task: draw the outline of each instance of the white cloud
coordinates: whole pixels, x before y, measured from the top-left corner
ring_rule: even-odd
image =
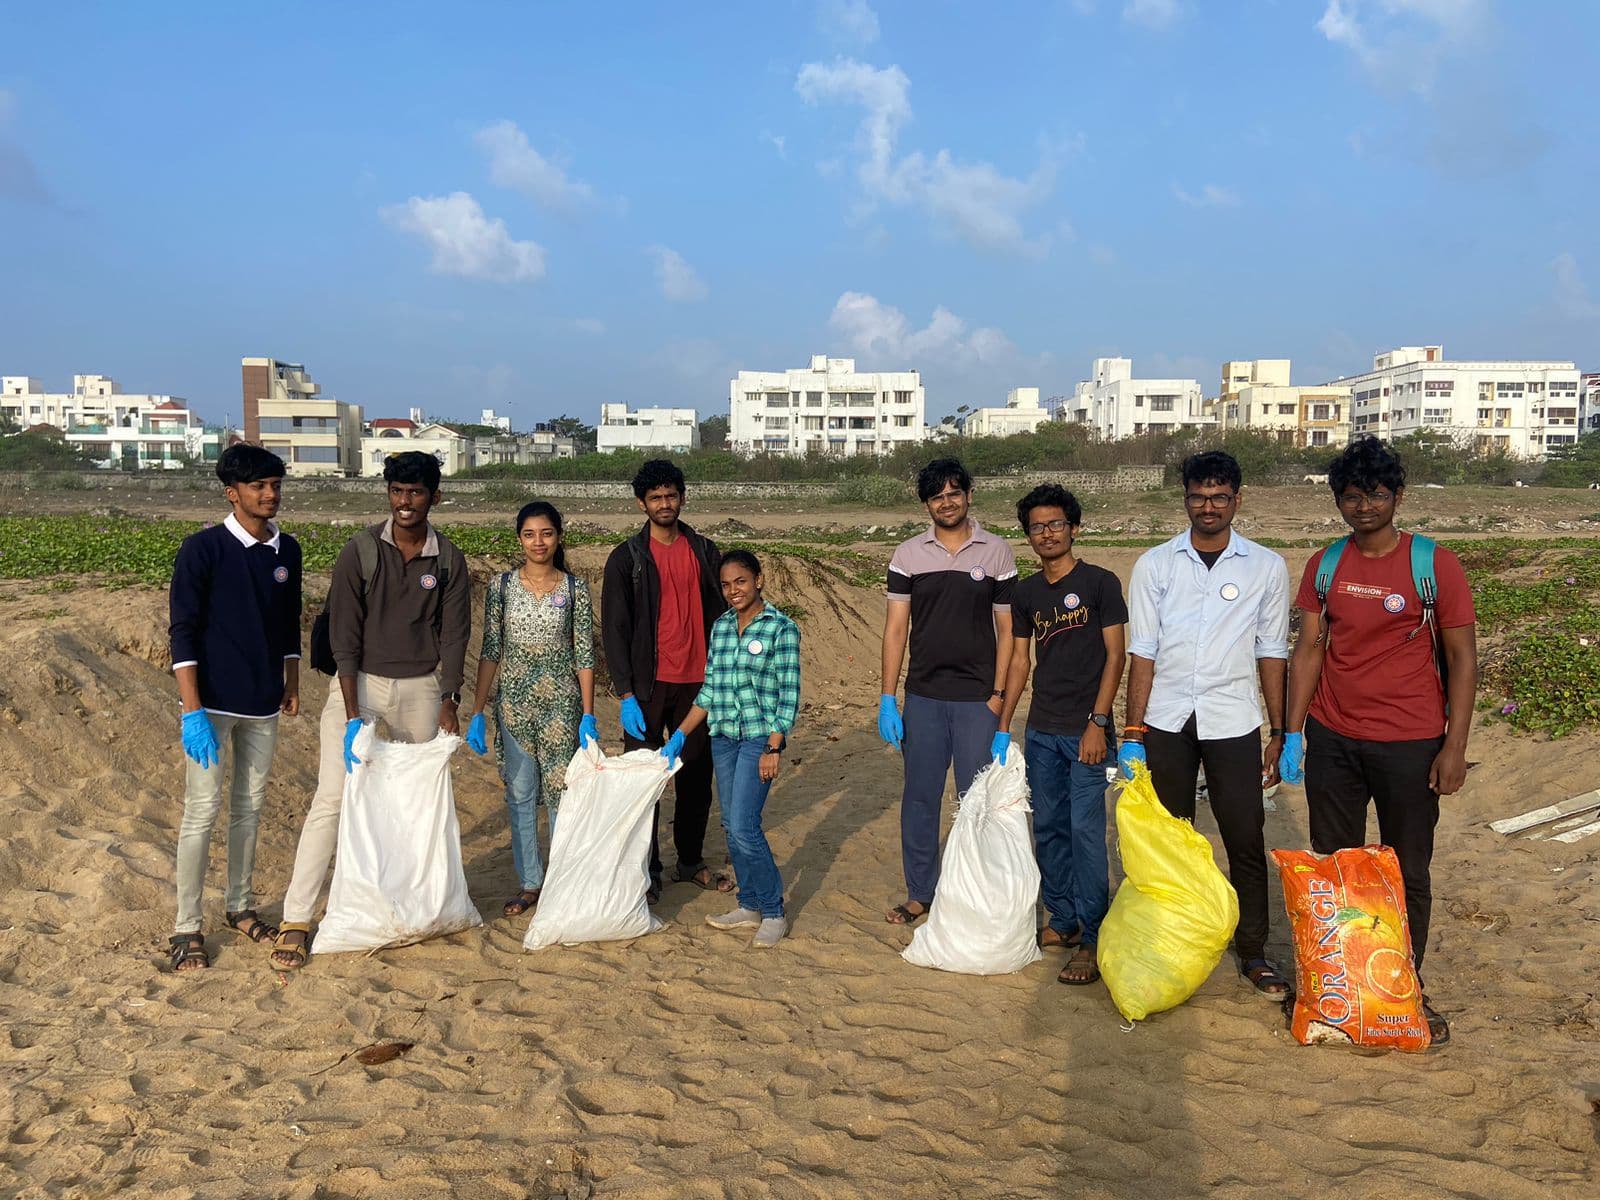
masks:
[[[457,192],[445,197],[412,197],[403,204],[385,207],[379,214],[392,227],[420,238],[433,250],[431,268],[435,273],[500,282],[523,282],[541,279],[546,272],[544,248],[533,242],[513,240],[502,219],[486,217],[479,203],[468,193]]]
[[[880,35],[879,19],[866,0],[820,0],[816,18],[820,28],[838,41],[854,45],[865,46],[877,41]]]
[[[511,120],[501,120],[474,133],[475,144],[488,156],[490,179],[495,185],[514,189],[549,211],[569,213],[591,206],[595,199],[593,189],[586,183],[569,178],[562,167],[546,158],[532,147],[523,131]]]
[[[1174,26],[1183,15],[1183,7],[1179,0],[1127,0],[1122,12],[1124,22],[1140,25],[1153,30],[1164,31]]]
[[[1212,184],[1205,184],[1198,193],[1193,194],[1176,185],[1172,186],[1175,197],[1187,206],[1198,208],[1236,207],[1241,203],[1239,195],[1235,190]]]
[[[647,252],[655,258],[657,279],[663,296],[672,302],[697,302],[705,299],[709,293],[708,287],[682,255],[668,247],[658,245],[649,248]]]
[[[1600,303],[1593,299],[1582,277],[1576,257],[1571,252],[1561,252],[1551,264],[1555,279],[1555,294],[1557,310],[1565,317],[1579,321],[1589,321],[1600,320]]]
[[[1022,213],[1048,196],[1053,186],[1053,165],[1048,152],[1029,179],[1011,178],[987,162],[964,163],[942,148],[930,158],[919,151],[897,158],[897,144],[901,130],[912,119],[908,78],[898,66],[881,68],[842,58],[833,64],[807,63],[796,78],[796,91],[807,104],[843,103],[866,110],[854,140],[859,162],[857,173],[866,201],[864,217],[876,202],[921,208],[942,228],[980,248],[1039,254],[1048,248],[1048,239],[1028,239],[1023,228]]]
[[[950,365],[996,365],[1016,358],[1016,347],[1002,331],[988,326],[968,332],[966,322],[944,306],[936,307],[927,326],[916,330],[904,313],[866,293],[846,292],[840,296],[829,319],[829,326],[858,354],[876,361],[891,362],[907,370],[929,362]]]
[[[1431,90],[1441,57],[1474,39],[1485,30],[1489,15],[1489,0],[1328,0],[1315,28],[1331,43],[1347,48],[1378,81],[1404,80],[1410,89],[1424,96]]]

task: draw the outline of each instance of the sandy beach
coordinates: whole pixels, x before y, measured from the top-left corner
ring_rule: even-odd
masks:
[[[768,593],[805,611],[805,705],[765,822],[788,890],[792,936],[768,954],[702,923],[726,901],[686,885],[669,886],[657,911],[668,927],[640,941],[521,952],[524,923],[498,916],[513,885],[505,815],[492,762],[461,752],[453,765],[467,876],[486,928],[370,956],[320,955],[294,976],[271,971],[266,950],[222,929],[223,825],[219,822],[205,900],[212,970],[178,977],[165,967],[182,778],[162,592],[82,586],[55,595],[26,580],[0,583],[0,1001],[5,1143],[0,1148],[0,1197],[361,1198],[612,1196],[655,1197],[1449,1197],[1516,1200],[1594,1196],[1600,1132],[1600,985],[1595,981],[1600,835],[1572,844],[1504,839],[1486,823],[1594,787],[1600,733],[1548,741],[1489,724],[1473,734],[1467,788],[1446,801],[1438,838],[1428,990],[1454,1028],[1450,1045],[1422,1056],[1298,1046],[1226,959],[1190,1003],[1128,1030],[1102,987],[1060,987],[1058,954],[1012,977],[972,978],[913,968],[898,957],[910,934],[882,919],[900,898],[899,760],[874,734],[881,596],[786,561],[773,563]],[[285,718],[261,829],[255,881],[264,916],[275,920],[315,776],[315,717]],[[1285,786],[1268,816],[1268,846],[1306,845],[1304,794]],[[352,1052],[390,1039],[415,1045],[393,1062],[364,1067]],[[1274,883],[1271,952],[1289,963],[1288,927]],[[1126,581],[1138,549],[1084,549]],[[608,750],[621,749],[615,699],[603,698],[598,713]],[[604,550],[576,550],[575,567],[597,581]],[[327,681],[307,673],[302,704],[318,712]],[[1285,552],[1296,574],[1311,551]],[[474,563],[479,588],[497,564]],[[1198,827],[1220,845],[1204,807]]]

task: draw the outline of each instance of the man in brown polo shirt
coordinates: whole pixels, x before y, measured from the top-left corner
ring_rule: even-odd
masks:
[[[328,601],[329,635],[338,674],[320,718],[321,754],[317,789],[303,826],[272,966],[282,971],[298,968],[306,961],[311,919],[335,849],[345,775],[356,761],[351,746],[363,722],[382,721],[393,741],[430,741],[440,729],[459,734],[458,710],[470,624],[470,580],[463,554],[428,522],[429,511],[440,500],[440,468],[433,455],[414,451],[389,457],[384,471],[391,514],[388,520],[362,531],[345,546],[335,564]]]

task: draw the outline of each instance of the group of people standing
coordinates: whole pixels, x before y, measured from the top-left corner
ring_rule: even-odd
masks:
[[[1242,471],[1231,455],[1216,451],[1190,456],[1180,468],[1188,529],[1139,557],[1124,595],[1117,577],[1073,553],[1083,519],[1080,502],[1059,485],[1039,485],[1017,502],[1016,516],[1040,567],[1020,582],[1010,547],[971,517],[972,477],[955,459],[930,462],[916,481],[931,527],[898,547],[888,568],[878,727],[882,740],[903,751],[902,844],[906,898],[885,913],[891,923],[913,925],[930,911],[938,881],[940,800],[950,768],[962,793],[985,765],[1012,752],[1010,724],[1032,673],[1024,746],[1045,919],[1039,945],[1069,952],[1059,981],[1082,986],[1099,979],[1096,944],[1110,898],[1105,795],[1113,756],[1124,779],[1142,762],[1165,809],[1192,822],[1201,767],[1241,910],[1234,941],[1240,973],[1259,996],[1281,1002],[1291,985],[1266,952],[1269,926],[1264,793],[1282,780],[1306,785],[1311,847],[1323,855],[1365,844],[1368,806],[1376,807],[1380,840],[1395,850],[1403,876],[1415,964],[1420,969],[1430,930],[1432,850],[1440,797],[1460,790],[1477,677],[1474,603],[1457,556],[1394,526],[1405,488],[1404,465],[1378,438],[1353,441],[1329,466],[1328,483],[1351,534],[1308,564],[1294,602],[1301,624],[1291,663],[1288,570],[1282,557],[1232,529],[1242,501]],[[1434,1046],[1449,1039],[1448,1023],[1424,999]],[[1127,662],[1126,716],[1119,739],[1112,712]],[[896,696],[909,640],[903,712]]]
[[[1241,907],[1235,945],[1241,973],[1261,996],[1281,1000],[1290,984],[1269,958],[1263,787],[1305,782],[1313,848],[1322,854],[1363,843],[1369,802],[1402,867],[1417,965],[1427,944],[1432,843],[1441,797],[1461,788],[1476,675],[1473,601],[1458,559],[1439,547],[1421,575],[1411,537],[1393,525],[1406,482],[1400,460],[1376,438],[1361,438],[1331,463],[1328,482],[1352,536],[1309,564],[1296,600],[1302,630],[1290,664],[1288,573],[1282,558],[1231,528],[1241,503],[1242,471],[1225,452],[1197,453],[1181,465],[1188,529],[1138,559],[1125,598],[1117,576],[1073,553],[1084,516],[1078,499],[1057,484],[1039,485],[1017,502],[1016,515],[1040,568],[1020,581],[1010,544],[971,517],[973,479],[956,459],[932,461],[916,480],[930,528],[896,548],[888,568],[877,730],[904,758],[901,828],[906,898],[885,913],[891,923],[913,925],[930,910],[938,884],[941,799],[952,764],[960,793],[990,761],[1012,753],[1010,727],[1024,690],[1033,683],[1023,746],[1046,915],[1039,944],[1069,951],[1061,982],[1094,983],[1099,928],[1109,904],[1105,793],[1113,759],[1127,778],[1142,760],[1167,810],[1192,820],[1201,766]],[[170,957],[176,971],[209,966],[201,925],[201,887],[223,787],[222,746],[233,748],[226,922],[251,940],[274,943],[272,966],[293,971],[308,960],[312,916],[336,845],[340,800],[361,724],[378,721],[400,742],[457,733],[472,601],[465,557],[428,519],[441,494],[437,460],[412,451],[385,463],[389,518],[353,536],[334,564],[323,650],[313,629],[313,662],[336,676],[322,713],[319,782],[303,827],[279,928],[260,918],[250,895],[255,835],[280,717],[299,711],[301,562],[298,544],[275,525],[285,465],[264,448],[234,445],[217,466],[232,513],[184,542],[173,571],[171,637],[189,779],[178,847],[178,913]],[[764,599],[761,563],[744,549],[726,553],[680,520],[687,483],[674,463],[654,459],[632,481],[644,526],[610,553],[603,572],[601,638],[628,750],[655,749],[676,769],[672,880],[735,896],[736,908],[707,920],[718,929],[754,929],[753,946],[775,946],[788,931],[781,881],[761,818],[800,706],[800,634],[794,622]],[[518,888],[503,908],[512,917],[537,905],[543,880],[537,813],[554,829],[571,754],[600,738],[594,714],[594,617],[589,586],[566,567],[561,512],[537,500],[514,519],[523,564],[490,580],[466,743],[486,755],[492,709]],[[714,777],[734,878],[714,871],[704,857]],[[653,830],[649,866],[651,903],[668,880]],[[1119,736],[1112,711],[1127,666],[1126,718]],[[1436,1045],[1449,1029],[1429,1006]]]

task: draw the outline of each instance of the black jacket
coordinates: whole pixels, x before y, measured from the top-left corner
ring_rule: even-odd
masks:
[[[604,569],[601,604],[602,614],[602,641],[614,692],[619,696],[631,693],[643,704],[649,700],[655,682],[657,625],[659,616],[661,580],[649,547],[649,524],[612,551]],[[680,522],[680,535],[687,538],[699,564],[702,611],[708,645],[712,622],[728,608],[721,594],[719,574],[721,555],[715,544]]]

